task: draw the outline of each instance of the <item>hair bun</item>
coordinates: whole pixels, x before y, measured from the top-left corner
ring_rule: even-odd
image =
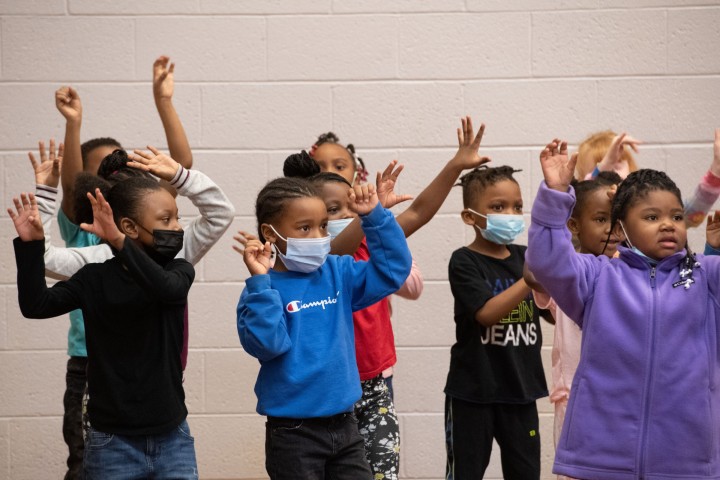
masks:
[[[307,151],[303,150],[301,152],[289,155],[286,159],[283,166],[283,173],[285,177],[304,178],[308,178],[321,172],[319,165],[310,157]]]

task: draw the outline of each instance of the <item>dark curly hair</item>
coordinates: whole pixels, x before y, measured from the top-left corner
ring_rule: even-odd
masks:
[[[484,189],[503,180],[509,180],[517,184],[517,180],[513,177],[513,173],[521,172],[509,166],[489,167],[482,165],[461,176],[456,186],[461,186],[463,197],[463,206],[467,207],[472,204]]]
[[[316,188],[308,179],[296,178],[280,177],[269,182],[262,188],[257,197],[255,208],[257,223],[258,237],[262,243],[266,241],[262,233],[261,228],[261,224],[270,224],[280,217],[285,207],[288,202],[297,198],[312,197],[320,197]]]

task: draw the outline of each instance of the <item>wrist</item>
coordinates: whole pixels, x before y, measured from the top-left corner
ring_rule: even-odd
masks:
[[[119,251],[123,249],[124,243],[126,238],[125,234],[119,233],[120,234],[111,239],[108,239],[108,243],[114,248]]]
[[[172,97],[170,96],[155,96],[155,102],[157,106],[170,107],[172,107]]]

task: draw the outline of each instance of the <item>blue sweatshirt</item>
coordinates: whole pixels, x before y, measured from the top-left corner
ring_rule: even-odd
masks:
[[[325,263],[316,271],[308,274],[270,270],[269,274],[252,276],[247,280],[237,308],[237,328],[242,345],[247,352],[260,360],[261,366],[255,388],[258,399],[257,412],[262,415],[298,418],[324,417],[352,411],[354,403],[362,396],[355,354],[352,312],[362,309],[397,291],[409,275],[412,260],[404,234],[391,213],[379,206],[361,219],[370,254],[370,260],[357,262],[350,256],[329,255]]]
[[[543,182],[533,205],[526,262],[537,279],[548,291],[558,304],[583,330],[582,350],[555,459],[553,473],[590,480],[720,479],[720,449],[718,420],[720,412],[720,258],[697,255],[698,266],[692,269],[693,283],[686,289],[681,277],[686,254],[684,250],[664,258],[655,267],[630,249],[621,247],[618,259],[575,253],[566,223],[571,214],[575,198],[572,188],[567,193],[550,190]]]

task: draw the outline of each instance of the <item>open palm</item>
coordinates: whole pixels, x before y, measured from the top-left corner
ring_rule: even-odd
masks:
[[[540,155],[541,166],[546,183],[549,188],[561,191],[567,191],[570,184],[573,178],[577,156],[568,157],[567,148],[567,142],[555,139],[547,145]]]
[[[35,196],[31,193],[22,193],[19,200],[17,197],[13,199],[15,210],[9,208],[8,212],[12,220],[19,237],[23,241],[42,240],[44,237],[44,232]]]

